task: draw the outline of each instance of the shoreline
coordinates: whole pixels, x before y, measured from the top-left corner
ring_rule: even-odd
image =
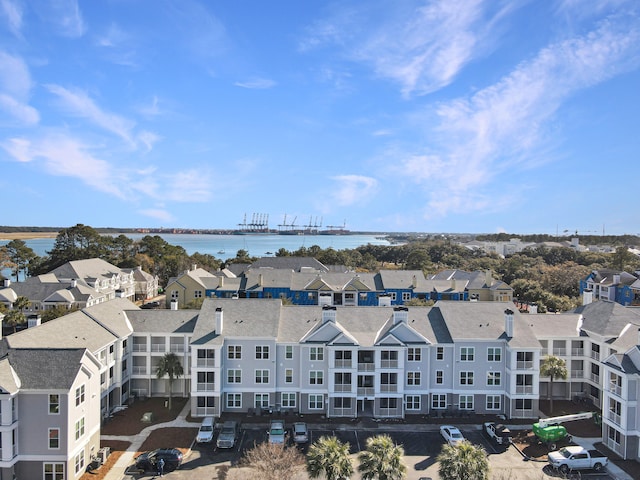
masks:
[[[13,240],[25,240],[43,238],[56,238],[59,232],[0,232],[0,240],[6,240],[10,241]]]

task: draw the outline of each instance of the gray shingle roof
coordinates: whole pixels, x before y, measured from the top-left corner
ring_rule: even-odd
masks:
[[[193,333],[199,313],[199,310],[139,310],[129,310],[125,312],[134,332],[139,333]]]
[[[21,384],[20,389],[49,390],[68,390],[73,384],[77,376],[86,350],[82,348],[74,349],[47,349],[27,348],[23,349],[11,350],[8,355],[9,361],[19,377]]]
[[[583,324],[582,328],[586,331],[595,333],[606,338],[613,338],[620,335],[626,325],[631,324],[640,326],[640,308],[634,307],[625,307],[615,302],[611,302],[600,300],[579,307],[573,312],[582,314],[583,320]]]

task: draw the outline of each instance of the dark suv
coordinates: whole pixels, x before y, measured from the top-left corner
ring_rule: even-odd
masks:
[[[140,471],[145,472],[151,471],[156,472],[157,470],[157,463],[161,457],[165,462],[164,468],[164,472],[169,472],[175,470],[181,465],[183,457],[182,453],[180,450],[172,448],[166,448],[164,449],[157,449],[142,454],[135,459],[135,468]]]

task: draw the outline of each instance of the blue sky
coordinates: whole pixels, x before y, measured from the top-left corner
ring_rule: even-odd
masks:
[[[640,234],[638,199],[640,135],[640,2],[633,0],[298,1],[112,0],[0,0],[0,186],[5,202],[0,225],[70,226],[232,228],[255,213],[268,214],[270,228],[286,222],[331,224],[362,231],[564,233]]]

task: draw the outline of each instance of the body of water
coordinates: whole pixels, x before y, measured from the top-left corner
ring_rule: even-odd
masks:
[[[390,242],[381,236],[371,235],[245,235],[214,235],[174,234],[159,234],[160,237],[170,244],[183,247],[189,255],[196,253],[209,254],[223,260],[235,257],[238,250],[246,250],[250,256],[259,257],[274,255],[281,247],[292,252],[304,247],[308,248],[315,245],[323,249],[332,248],[336,250],[353,249],[359,246],[370,244],[379,245],[390,245]],[[33,249],[37,255],[44,256],[53,248],[56,238],[25,239],[26,245]],[[147,234],[126,234],[130,238],[137,241]],[[8,240],[0,240],[0,246],[7,244]]]

